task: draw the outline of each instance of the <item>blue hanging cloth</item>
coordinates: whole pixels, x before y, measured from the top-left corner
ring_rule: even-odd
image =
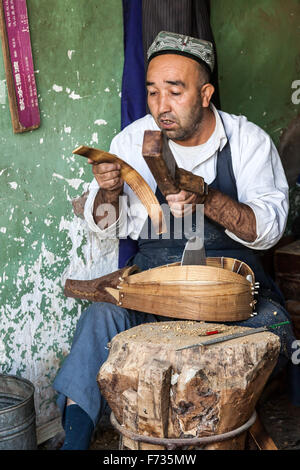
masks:
[[[123,0],[124,45],[124,64],[122,84],[121,115],[121,125],[122,129],[134,121],[146,115],[145,69],[144,60],[142,22],[142,0]]]
[[[124,49],[124,63],[122,85],[121,112],[121,127],[122,129],[134,121],[146,115],[145,67],[144,62],[142,22],[142,0],[123,0]],[[119,268],[124,267],[128,259],[137,252],[137,242],[129,238],[119,240]]]

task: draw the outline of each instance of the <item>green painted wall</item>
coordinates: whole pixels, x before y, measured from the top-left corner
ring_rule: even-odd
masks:
[[[221,100],[222,108],[230,113],[247,115],[248,119],[265,128],[277,145],[282,131],[300,111],[300,106],[292,103],[292,83],[300,78],[300,0],[252,0],[251,2],[234,0],[213,0],[211,21],[215,37],[218,55]]]
[[[0,372],[20,374],[33,381],[36,387],[36,406],[40,425],[56,415],[51,383],[62,360],[69,350],[76,322],[85,303],[65,298],[62,291],[64,280],[68,275],[99,275],[116,267],[116,245],[109,243],[99,243],[87,231],[83,220],[74,217],[70,201],[85,190],[91,178],[90,169],[82,158],[72,156],[72,150],[82,144],[108,149],[111,139],[120,129],[120,94],[123,60],[122,0],[27,0],[41,117],[41,128],[35,131],[20,135],[13,135],[6,92],[3,64],[0,58],[0,256]],[[234,0],[213,0],[212,5],[212,22],[218,50],[222,107],[229,112],[247,115],[249,119],[265,128],[277,143],[282,130],[299,111],[299,107],[291,103],[292,82],[300,78],[299,36],[300,30],[300,0],[254,0],[250,2]]]
[[[53,378],[63,356],[67,353],[82,303],[65,298],[62,291],[63,281],[62,276],[74,256],[78,262],[86,256],[82,249],[86,243],[86,234],[80,221],[74,221],[70,200],[83,192],[91,178],[91,171],[85,159],[72,156],[72,150],[82,144],[108,149],[112,137],[120,128],[120,93],[123,57],[122,3],[118,0],[50,0],[27,0],[33,54],[41,117],[41,127],[37,130],[19,135],[13,134],[5,85],[5,77],[1,53],[0,64],[1,101],[0,108],[0,140],[1,144],[0,161],[0,248],[1,252],[0,289],[1,304],[0,339],[0,372],[20,374],[32,380],[37,385],[36,404],[40,414],[40,423],[53,411],[49,404],[53,393],[49,384]]]

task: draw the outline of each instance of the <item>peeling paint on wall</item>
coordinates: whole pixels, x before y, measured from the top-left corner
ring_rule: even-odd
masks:
[[[61,179],[65,181],[71,186],[75,189],[77,190],[80,186],[80,185],[84,183],[84,180],[76,178],[70,179],[66,178],[61,175],[54,173],[53,172],[53,177],[56,178]]]
[[[70,98],[74,100],[78,100],[83,98],[78,94],[74,92],[76,91],[72,91],[69,95],[69,99]]]
[[[5,105],[6,103],[6,80],[0,80],[0,103],[1,105]]]
[[[95,144],[94,143],[98,144],[98,133],[96,132],[92,134],[92,138],[90,142],[91,145]]]
[[[33,52],[42,121],[38,130],[20,135],[12,134],[9,109],[6,105],[6,84],[3,64],[0,59],[0,102],[3,106],[0,115],[1,158],[0,165],[0,373],[17,374],[32,381],[35,387],[35,404],[38,425],[43,424],[59,415],[52,384],[61,363],[69,352],[78,318],[88,302],[67,298],[62,294],[66,277],[87,279],[100,276],[117,269],[117,241],[100,241],[96,235],[88,232],[85,221],[73,215],[71,200],[86,191],[93,176],[90,167],[84,158],[72,155],[72,151],[80,145],[88,145],[91,139],[100,141],[103,149],[108,150],[115,129],[120,127],[120,101],[115,88],[121,84],[122,64],[122,10],[118,0],[103,0],[100,5],[91,3],[88,10],[84,2],[75,5],[72,0],[43,2],[43,15],[40,15],[41,0],[31,0],[28,9],[32,35]],[[114,77],[115,83],[111,93],[100,92]],[[101,41],[94,41],[101,33]],[[91,129],[98,125],[96,133]],[[110,30],[115,31],[113,39]]]
[[[76,50],[68,50],[67,54],[70,61],[72,58],[72,56],[75,51]]]
[[[54,84],[52,88],[54,91],[58,93],[63,91],[63,87],[58,85]]]
[[[96,119],[98,120],[94,121],[94,125],[95,124],[99,126],[103,125],[107,125],[107,122],[103,119]]]

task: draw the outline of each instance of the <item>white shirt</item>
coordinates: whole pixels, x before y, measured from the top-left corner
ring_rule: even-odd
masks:
[[[214,132],[207,142],[202,145],[194,147],[187,147],[179,145],[171,140],[169,144],[178,166],[203,177],[207,184],[212,183],[216,176],[217,157],[218,151],[223,149],[228,139],[231,147],[232,162],[239,202],[249,205],[254,212],[256,220],[257,239],[253,242],[246,242],[227,230],[225,232],[229,237],[247,247],[259,250],[267,249],[275,245],[282,235],[285,229],[288,211],[288,185],[280,159],[276,148],[270,137],[258,126],[248,121],[246,117],[233,115],[220,111],[222,121],[215,107],[211,106],[216,118],[216,124]],[[93,220],[93,211],[94,199],[99,189],[98,182],[94,179],[90,185],[90,192],[85,205],[85,218],[90,229],[103,239],[115,238],[116,226],[121,232],[122,236],[129,236],[134,239],[138,238],[148,214],[145,208],[128,185],[124,184],[124,193],[129,198],[121,198],[119,219],[111,226],[104,230],[100,230]],[[134,168],[144,178],[155,193],[157,185],[142,155],[143,136],[145,130],[159,130],[152,116],[147,115],[128,126],[111,141],[110,153],[115,154]]]

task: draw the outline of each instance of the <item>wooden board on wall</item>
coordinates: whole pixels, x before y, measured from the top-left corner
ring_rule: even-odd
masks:
[[[13,129],[14,133],[20,133],[36,129],[40,126],[40,117],[34,72],[29,29],[26,0],[0,0],[0,32],[7,85],[8,97]]]

